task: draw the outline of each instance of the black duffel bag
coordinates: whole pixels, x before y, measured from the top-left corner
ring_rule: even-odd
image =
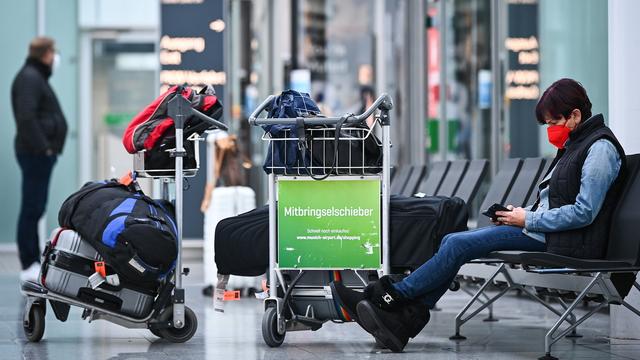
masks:
[[[375,135],[373,131],[364,124],[357,125],[350,125],[346,128],[340,127],[336,138],[336,127],[307,129],[307,134],[310,162],[315,167],[321,167],[325,169],[334,168],[333,174],[375,174],[382,171],[382,143]]]
[[[61,227],[72,229],[79,233],[85,241],[89,242],[116,272],[127,281],[138,284],[143,287],[153,289],[174,268],[177,255],[177,232],[174,219],[168,204],[153,200],[140,191],[135,182],[127,186],[113,180],[87,183],[78,191],[65,200],[59,212],[58,220]]]
[[[390,258],[392,271],[400,273],[407,269],[414,270],[432,257],[437,250],[443,237],[449,233],[467,230],[468,211],[465,202],[458,198],[441,197],[437,196],[420,198],[399,196],[390,197]],[[259,276],[268,269],[269,249],[268,235],[269,231],[268,205],[249,212],[221,220],[215,229],[215,259],[220,275]]]
[[[239,215],[223,219],[217,224],[215,231],[215,261],[218,269],[218,273],[223,275],[256,276],[263,274],[268,270],[269,239],[269,209],[267,205]]]
[[[175,161],[176,157],[172,157],[169,151],[176,148],[175,135],[168,135],[150,150],[146,151],[144,162],[145,170],[154,170],[154,175],[161,176],[175,176]],[[195,145],[193,141],[187,140],[182,144],[185,151],[185,156],[183,156],[183,169],[196,169],[198,165],[195,152]]]

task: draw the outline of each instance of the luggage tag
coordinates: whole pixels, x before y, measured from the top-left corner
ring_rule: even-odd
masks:
[[[118,181],[120,183],[126,186],[130,186],[135,180],[133,175],[131,172],[127,172],[126,174],[121,177]]]
[[[102,278],[106,278],[106,264],[102,261],[98,261],[94,262],[94,268],[96,273],[100,275],[101,275]]]
[[[223,296],[223,301],[235,301],[240,300],[240,291],[235,291],[225,290]]]
[[[141,191],[141,187],[139,185],[136,180],[136,173],[134,172],[127,172],[126,174],[121,177],[118,181],[119,183],[128,187],[134,191],[136,192],[140,192]]]
[[[91,288],[95,290],[96,289],[103,283],[105,282],[105,278],[99,273],[95,272],[88,278]]]
[[[226,286],[228,282],[230,275],[225,275],[217,274],[217,278],[218,280],[214,292],[214,311],[224,313],[224,304],[226,292]]]
[[[120,283],[119,278],[117,274],[112,274],[114,275],[107,275],[105,279],[108,284],[116,287],[120,286]]]
[[[96,261],[94,264],[94,268],[95,272],[88,278],[91,288],[95,290],[103,283],[107,280],[105,279],[106,275],[106,266],[104,262],[100,261]]]

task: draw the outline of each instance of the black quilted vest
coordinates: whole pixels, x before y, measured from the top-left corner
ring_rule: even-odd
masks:
[[[577,129],[570,133],[570,140],[566,148],[558,151],[557,155],[549,169],[555,169],[549,181],[549,208],[551,209],[574,203],[580,190],[582,169],[589,149],[594,142],[600,139],[607,139],[615,146],[620,155],[622,163],[618,176],[608,191],[601,209],[593,222],[589,225],[582,228],[546,234],[547,252],[578,258],[591,259],[603,259],[606,255],[610,221],[621,187],[624,176],[625,162],[625,155],[624,150],[611,130],[605,125],[602,114],[598,114],[579,125]]]

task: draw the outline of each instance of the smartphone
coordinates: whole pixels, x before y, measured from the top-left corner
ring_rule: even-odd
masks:
[[[482,213],[484,215],[491,218],[493,221],[497,221],[497,217],[496,212],[499,211],[511,211],[511,210],[497,203],[491,205],[487,210]]]

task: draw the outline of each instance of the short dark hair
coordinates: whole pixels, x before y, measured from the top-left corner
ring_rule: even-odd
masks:
[[[48,37],[36,37],[30,42],[29,49],[29,58],[41,59],[48,51],[55,51],[55,46],[54,48],[55,43],[53,39]]]
[[[584,87],[578,82],[572,79],[564,78],[555,82],[545,90],[538,102],[535,109],[537,121],[541,124],[545,125],[545,117],[549,116],[554,119],[559,119],[562,117],[568,117],[574,109],[580,110],[582,117],[586,120],[592,116],[591,110],[592,105]]]

